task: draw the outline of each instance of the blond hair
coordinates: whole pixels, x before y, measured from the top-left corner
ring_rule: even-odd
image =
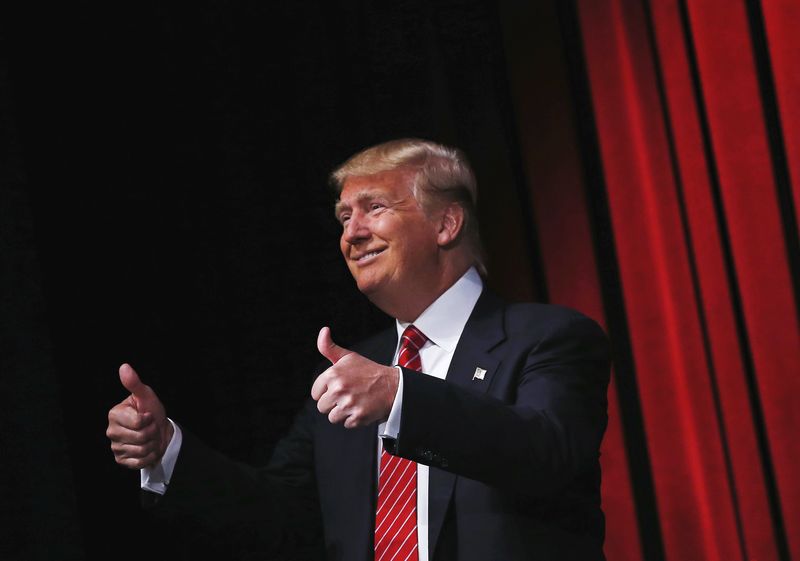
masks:
[[[477,203],[477,184],[474,173],[466,157],[460,150],[425,140],[411,138],[394,140],[365,149],[351,157],[331,173],[330,182],[340,193],[346,179],[352,176],[368,176],[402,168],[416,170],[412,191],[424,211],[428,212],[443,204],[455,203],[462,207],[464,214],[463,235],[472,255],[476,267],[482,276],[486,276],[483,247],[480,238],[476,211]]]

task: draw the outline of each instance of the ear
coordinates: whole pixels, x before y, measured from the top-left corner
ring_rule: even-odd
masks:
[[[465,215],[463,207],[455,203],[451,203],[443,208],[439,220],[439,229],[437,238],[437,242],[440,247],[444,247],[453,244],[460,234],[464,226]]]

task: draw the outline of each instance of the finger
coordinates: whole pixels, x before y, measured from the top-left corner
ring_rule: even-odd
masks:
[[[343,357],[353,352],[339,346],[333,342],[329,327],[322,327],[318,336],[317,344],[319,352],[334,364]]]
[[[328,414],[328,419],[331,424],[337,424],[342,423],[346,421],[349,415],[345,408],[339,406],[335,406]]]
[[[106,432],[107,437],[113,442],[122,444],[143,445],[152,442],[158,441],[158,433],[156,425],[149,425],[141,430],[132,430],[124,427],[118,424],[110,424]]]
[[[342,422],[345,428],[349,429],[358,427],[364,425],[363,418],[362,409],[359,407],[351,404],[351,405],[345,408],[347,414],[343,417]]]
[[[134,397],[139,399],[147,397],[151,391],[149,387],[143,383],[141,381],[135,370],[129,365],[129,364],[125,363],[119,367],[119,376],[122,384]]]
[[[126,402],[122,402],[124,403],[109,410],[109,425],[117,424],[124,428],[136,431],[140,431],[153,424],[153,416],[141,413]]]
[[[336,407],[337,403],[337,397],[333,393],[329,391],[324,394],[319,400],[317,404],[318,411],[323,414],[327,414]]]
[[[121,459],[129,458],[138,459],[142,459],[153,453],[156,449],[154,444],[148,445],[137,445],[112,443],[111,448],[114,453],[116,458]]]
[[[326,371],[319,375],[312,386],[311,393],[312,399],[317,401],[326,393],[327,389],[328,371]]]
[[[121,465],[131,469],[140,469],[154,465],[158,460],[156,452],[152,452],[143,458],[119,458],[115,457],[116,462]]]

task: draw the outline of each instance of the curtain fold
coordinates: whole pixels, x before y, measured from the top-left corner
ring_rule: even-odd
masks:
[[[800,426],[800,332],[797,313],[796,240],[798,95],[796,66],[798,9],[795,2],[769,2],[761,4],[724,0],[605,1],[577,2],[577,24],[583,45],[597,145],[628,325],[633,364],[651,468],[664,556],[668,559],[787,559],[800,557],[800,448],[796,447],[795,427]],[[608,508],[609,547],[614,546],[616,524],[629,524]]]

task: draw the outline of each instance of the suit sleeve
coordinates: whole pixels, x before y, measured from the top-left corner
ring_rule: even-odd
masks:
[[[185,429],[183,443],[169,488],[162,497],[148,496],[144,503],[151,503],[150,512],[157,518],[189,532],[200,530],[208,542],[222,542],[234,550],[227,550],[234,558],[320,558],[314,553],[319,551],[322,535],[316,484],[313,471],[313,455],[310,431],[314,418],[307,405],[298,415],[289,434],[279,442],[268,465],[258,468],[234,461],[207,446]]]
[[[446,381],[414,373],[404,376],[404,397],[401,428],[393,452],[401,456],[503,489],[533,497],[543,497],[556,493],[597,464],[599,448],[607,423],[606,391],[609,377],[608,341],[601,329],[590,319],[575,313],[563,318],[541,335],[527,335],[524,329],[508,338],[501,353],[502,362],[487,394],[478,393]]]

